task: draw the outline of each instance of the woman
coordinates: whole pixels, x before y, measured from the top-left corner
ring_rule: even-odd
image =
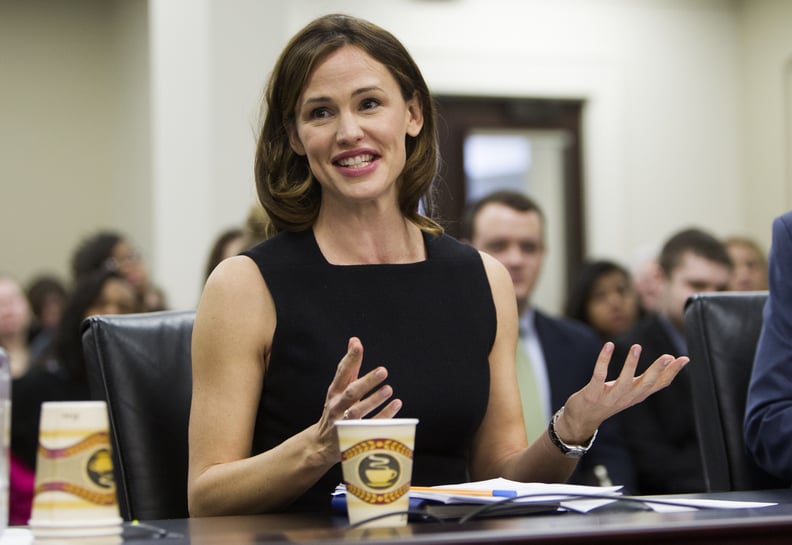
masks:
[[[32,314],[29,303],[20,284],[10,276],[0,273],[0,347],[4,348],[9,358],[12,377],[16,378],[22,375],[27,371],[30,361],[29,331],[32,318]]]
[[[749,238],[735,236],[726,239],[724,243],[734,266],[729,286],[729,291],[762,291],[768,289],[768,261],[766,255],[757,242]]]
[[[564,481],[576,465],[545,435],[527,447],[514,371],[517,330],[515,299],[509,275],[496,260],[446,236],[435,222],[419,213],[419,203],[427,197],[438,168],[435,109],[425,81],[407,51],[391,34],[368,22],[342,15],[329,15],[313,21],[292,39],[277,62],[267,89],[267,111],[255,156],[258,195],[278,234],[249,251],[221,262],[207,281],[197,312],[193,337],[193,394],[190,421],[189,507],[192,516],[295,510],[329,510],[331,491],[341,479],[335,421],[344,418],[419,417],[412,482],[426,485],[496,476],[525,481]],[[640,379],[633,378],[638,348],[627,360],[620,380],[604,383],[612,344],[603,349],[590,385],[572,396],[554,426],[565,443],[585,446],[603,420],[669,383],[688,359],[668,356],[658,360]]]
[[[629,272],[623,267],[611,261],[602,260],[586,263],[579,273],[566,305],[565,315],[591,326],[603,340],[612,340],[632,327],[639,318],[640,308],[636,291]]]
[[[71,264],[73,276],[76,282],[85,275],[101,269],[113,269],[121,272],[135,289],[139,301],[138,306],[141,312],[147,312],[165,310],[167,306],[164,293],[150,281],[149,274],[141,255],[135,250],[129,240],[120,233],[112,231],[100,231],[82,241],[74,253]]]

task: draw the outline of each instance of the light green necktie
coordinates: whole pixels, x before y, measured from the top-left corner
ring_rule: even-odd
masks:
[[[537,378],[521,337],[519,337],[517,345],[516,364],[517,378],[520,394],[527,437],[530,444],[545,431],[547,425],[545,418]]]

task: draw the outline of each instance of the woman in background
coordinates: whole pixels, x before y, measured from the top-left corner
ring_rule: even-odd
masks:
[[[33,320],[29,334],[30,341],[31,359],[35,360],[49,345],[60,321],[68,294],[66,288],[59,278],[53,275],[45,274],[38,276],[31,281],[27,289],[27,296],[33,315]]]
[[[72,257],[72,268],[73,278],[76,283],[85,275],[101,269],[114,269],[123,274],[136,291],[138,300],[137,306],[140,312],[147,312],[165,310],[167,306],[164,293],[152,283],[142,257],[134,248],[130,241],[120,233],[112,231],[100,231],[82,241],[77,248]]]
[[[229,257],[236,255],[244,249],[243,242],[244,231],[240,228],[229,228],[218,235],[210,251],[207,261],[205,272],[204,281],[206,280],[217,265],[223,260]]]
[[[8,355],[10,363],[12,377],[19,377],[27,371],[30,361],[29,331],[32,319],[32,312],[27,298],[19,282],[11,276],[0,273],[0,347],[4,348]]]
[[[736,236],[728,238],[724,242],[734,267],[729,286],[730,291],[762,291],[768,289],[768,262],[765,254],[756,241],[749,238]]]
[[[640,317],[639,301],[630,274],[623,266],[611,261],[601,260],[586,263],[579,273],[566,305],[565,315],[587,324],[595,330],[604,341],[612,340],[633,326]]]

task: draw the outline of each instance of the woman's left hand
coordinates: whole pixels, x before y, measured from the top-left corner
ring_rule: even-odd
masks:
[[[598,357],[591,380],[585,387],[570,396],[565,405],[563,416],[557,424],[557,432],[564,441],[573,444],[584,444],[604,420],[631,406],[641,402],[654,393],[668,386],[688,362],[690,358],[667,355],[659,356],[643,374],[636,377],[635,373],[642,347],[636,344],[631,347],[618,378],[611,381],[606,381],[608,369],[614,349],[613,343],[609,342],[604,345]]]

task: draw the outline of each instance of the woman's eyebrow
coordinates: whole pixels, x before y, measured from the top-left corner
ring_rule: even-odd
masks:
[[[315,97],[308,97],[303,101],[302,106],[318,103],[323,103],[331,101],[331,98],[327,96],[317,96]],[[364,87],[354,90],[350,96],[356,96],[370,92],[375,91],[382,91],[381,87],[374,85],[370,86]]]

